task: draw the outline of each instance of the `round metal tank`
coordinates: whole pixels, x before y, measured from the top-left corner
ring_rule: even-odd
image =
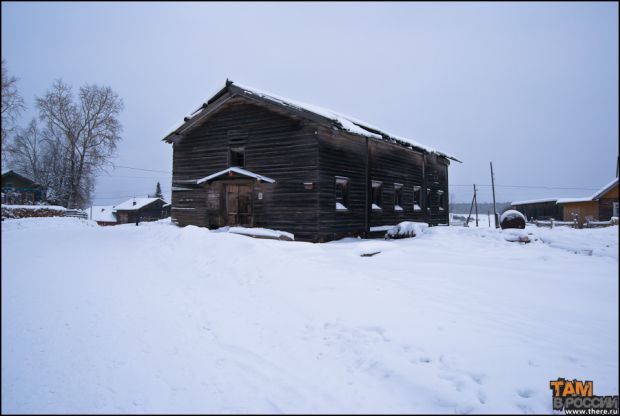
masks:
[[[501,214],[500,221],[500,225],[502,229],[516,228],[517,229],[525,229],[526,219],[524,215],[518,211],[514,210],[508,210]]]

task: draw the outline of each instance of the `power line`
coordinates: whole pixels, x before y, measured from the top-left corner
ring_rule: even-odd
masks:
[[[595,191],[600,188],[588,188],[566,187],[539,186],[523,185],[501,185],[495,184],[495,187],[515,188],[534,189],[545,189],[552,190],[556,189],[563,190],[586,190]],[[449,184],[449,186],[454,186],[471,187],[471,184]],[[493,186],[490,184],[479,184],[481,185],[476,184],[477,188],[479,186],[489,187]]]
[[[162,177],[160,176],[143,176],[123,175],[107,175],[104,177],[109,178],[136,178],[153,179],[157,179]]]
[[[118,165],[114,165],[115,168],[121,168],[135,170],[153,172],[158,172],[172,174],[172,172],[170,171],[157,170],[140,168],[128,166]]]

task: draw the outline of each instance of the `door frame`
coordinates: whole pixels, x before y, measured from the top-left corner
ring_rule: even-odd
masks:
[[[228,181],[223,181],[223,193],[224,198],[223,211],[222,215],[225,219],[224,223],[228,226],[237,226],[254,227],[254,194],[255,192],[253,180],[230,180]],[[249,188],[249,225],[243,225],[239,224],[239,214],[238,209],[239,205],[239,193],[237,189],[237,209],[236,220],[237,224],[229,224],[229,209],[228,190],[230,185],[235,186],[248,186]]]

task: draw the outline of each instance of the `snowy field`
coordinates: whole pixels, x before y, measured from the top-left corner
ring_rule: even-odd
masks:
[[[350,239],[324,244],[264,240],[192,227],[178,228],[165,222],[103,227],[75,218],[32,218],[2,222],[2,412],[58,412],[310,413],[552,413],[549,381],[560,377],[593,381],[594,395],[618,394],[618,227],[585,230],[528,228],[532,244],[506,242],[507,233],[487,227],[432,227],[416,238],[390,241]],[[368,258],[360,255],[381,252]]]

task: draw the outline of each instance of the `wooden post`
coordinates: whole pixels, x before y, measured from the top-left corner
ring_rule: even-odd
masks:
[[[372,200],[371,197],[372,188],[370,180],[370,146],[368,137],[366,137],[365,167],[365,201],[364,224],[364,238],[369,238],[370,230],[371,203]]]
[[[492,186],[493,204],[494,212],[495,228],[499,228],[498,213],[497,214],[496,204],[495,193],[494,182],[494,178],[492,162],[490,162],[491,176],[492,182]]]
[[[488,216],[488,221],[489,227],[490,229],[490,212],[489,211],[487,212]]]
[[[88,219],[92,220],[92,210],[93,206],[91,203],[90,212],[90,218]]]
[[[474,195],[472,198],[472,202],[470,206],[470,210],[467,218],[465,224],[466,227],[468,227],[469,222],[471,215],[474,204],[475,198],[475,192]]]
[[[476,227],[478,227],[479,226],[478,221],[478,213],[477,196],[476,186],[474,183],[474,198],[475,204],[476,222]]]

